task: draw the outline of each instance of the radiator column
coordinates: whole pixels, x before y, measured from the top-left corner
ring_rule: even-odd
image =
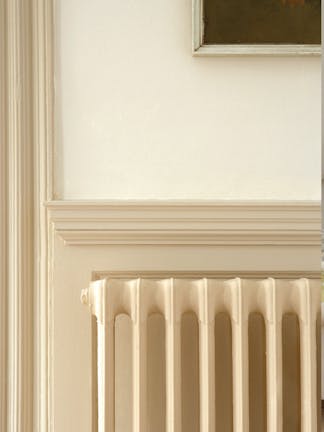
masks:
[[[267,355],[267,413],[268,430],[271,431],[282,432],[282,421],[283,415],[282,406],[283,406],[282,387],[282,327],[281,306],[277,294],[277,287],[274,279],[268,278],[268,299],[268,311],[266,319]]]
[[[234,399],[233,403],[234,413],[233,411],[234,423],[234,432],[248,432],[249,428],[249,402],[248,373],[249,369],[248,358],[248,315],[245,306],[241,281],[240,279],[235,279],[231,284],[233,310],[232,321],[233,343],[233,373],[234,377],[233,381],[234,387],[233,395]]]
[[[316,341],[316,310],[313,306],[320,301],[316,288],[311,286],[310,282],[305,278],[299,282],[299,292],[301,305],[300,320],[300,335],[301,357],[301,416],[302,432],[312,432],[317,430],[317,364]]]
[[[201,306],[200,311],[201,319],[199,323],[199,364],[200,386],[200,426],[201,432],[215,432],[215,392],[214,388],[215,378],[215,348],[214,325],[214,316],[210,313],[209,302],[209,288],[207,279],[203,279],[200,289],[200,298]]]
[[[182,413],[181,404],[181,335],[180,318],[178,315],[176,305],[176,296],[174,284],[174,280],[170,278],[169,293],[167,305],[167,314],[166,318],[167,322],[166,346],[167,358],[167,432],[176,432],[181,431],[181,417]]]
[[[137,279],[135,302],[133,305],[135,312],[135,322],[133,325],[133,351],[134,349],[133,362],[134,385],[133,392],[133,413],[134,419],[133,432],[146,432],[147,428],[147,414],[146,410],[147,392],[147,379],[146,375],[147,371],[146,363],[147,357],[147,331],[146,326],[147,322],[147,318],[145,314],[145,310],[142,311],[141,284],[141,280]]]

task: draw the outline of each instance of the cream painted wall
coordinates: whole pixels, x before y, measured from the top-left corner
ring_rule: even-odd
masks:
[[[57,108],[56,189],[58,197],[68,199],[188,199],[278,199],[315,200],[320,199],[321,156],[320,149],[320,58],[193,58],[191,54],[191,0],[127,0],[123,1],[101,0],[56,0],[57,50],[56,81]]]

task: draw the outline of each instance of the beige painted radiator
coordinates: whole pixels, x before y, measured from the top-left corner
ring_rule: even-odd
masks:
[[[132,358],[132,432],[153,432],[148,424],[147,339],[149,316],[158,312],[164,317],[165,337],[161,342],[165,345],[165,432],[184,432],[182,402],[184,397],[182,368],[185,360],[181,354],[181,318],[188,312],[195,313],[198,325],[198,392],[199,416],[197,432],[252,432],[316,432],[318,425],[318,376],[317,372],[318,352],[316,326],[320,305],[320,287],[318,281],[300,279],[291,281],[270,279],[258,280],[233,279],[229,280],[172,278],[158,280],[140,279],[105,279],[93,282],[81,295],[82,302],[88,304],[97,319],[98,432],[115,432],[115,321],[120,314],[126,314],[131,318]],[[217,384],[217,377],[228,376],[228,371],[220,371],[217,359],[228,334],[221,335],[217,328],[217,317],[221,315],[229,317],[230,330],[231,361],[222,366],[230,369],[231,378],[228,382],[231,404],[230,423],[222,427],[222,410],[217,410],[217,404],[223,397]],[[255,339],[251,330],[252,316],[258,316],[264,333],[264,346]],[[297,325],[289,337],[285,336],[283,324],[287,317],[295,317]],[[296,409],[291,412],[288,400],[291,391],[295,391]],[[262,420],[258,423],[253,418],[258,415],[260,405],[265,406]],[[285,363],[284,359],[288,346],[292,347],[292,352]],[[263,360],[264,365],[254,377],[254,371]],[[251,367],[253,351],[262,353],[256,356]],[[254,384],[259,380],[264,381],[263,385]],[[263,398],[265,403],[257,405]],[[291,345],[293,338],[296,346]]]

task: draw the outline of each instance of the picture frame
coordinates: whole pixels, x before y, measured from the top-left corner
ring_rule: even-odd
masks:
[[[204,5],[206,0],[193,0],[192,9],[192,52],[194,56],[209,56],[252,55],[297,56],[304,55],[317,56],[321,55],[321,44],[293,43],[236,43],[205,43],[205,26]]]

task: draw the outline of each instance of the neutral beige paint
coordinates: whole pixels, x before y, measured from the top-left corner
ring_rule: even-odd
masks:
[[[75,0],[57,0],[56,5],[56,78],[55,82],[57,107],[56,152],[56,191],[59,197],[67,199],[227,199],[320,199],[320,58],[291,57],[193,58],[191,51],[191,0],[140,1],[140,3],[97,0],[91,2]]]
[[[0,227],[0,303],[0,329],[0,429],[7,432],[32,432],[34,428],[34,341],[33,337],[34,307],[34,210],[39,205],[34,199],[34,166],[35,148],[33,139],[32,72],[32,44],[31,1],[10,1],[0,0],[1,27],[0,62],[1,66],[0,79],[0,121],[1,125],[0,142],[0,168],[1,172],[0,203],[1,208]]]
[[[48,214],[44,203],[53,198],[53,182],[54,154],[60,157],[62,149],[53,150],[53,95],[54,79],[52,67],[52,0],[36,0],[32,2],[7,0],[2,3],[8,13],[4,17],[7,25],[2,28],[6,35],[2,42],[6,44],[1,51],[1,65],[10,65],[11,80],[4,73],[1,77],[1,87],[9,91],[9,104],[1,110],[1,120],[10,130],[10,142],[7,135],[8,130],[1,130],[2,136],[11,159],[10,200],[1,192],[1,203],[16,217],[10,221],[12,229],[7,232],[11,246],[11,283],[4,285],[3,299],[10,292],[10,312],[12,319],[9,326],[7,319],[0,340],[1,347],[6,345],[6,334],[11,339],[10,380],[10,398],[1,382],[1,398],[10,399],[10,432],[32,431],[69,432],[74,430],[89,432],[92,423],[90,406],[92,391],[90,345],[91,324],[79,303],[79,288],[87,286],[95,272],[132,270],[136,272],[147,270],[173,272],[186,270],[226,274],[239,272],[252,277],[271,274],[290,277],[306,275],[317,276],[318,246],[314,241],[313,215],[306,224],[306,243],[302,227],[298,225],[295,237],[286,231],[283,242],[296,242],[272,247],[255,234],[252,244],[236,245],[193,245],[197,233],[191,225],[187,233],[190,245],[185,246],[180,232],[170,233],[174,243],[169,246],[161,245],[147,245],[147,230],[138,230],[138,241],[127,233],[126,244],[131,238],[132,244],[107,245],[107,231],[103,240],[104,246],[100,245],[100,238],[94,235],[95,225],[91,228],[89,238],[83,224],[80,230],[77,212],[68,221],[68,233],[77,232],[72,238],[78,245],[66,245],[54,230],[53,221],[47,219]],[[316,168],[309,175],[307,153],[297,161],[305,161],[304,167],[302,184],[294,179],[292,191],[299,191],[297,199],[303,198],[304,185],[313,185],[307,191],[313,189]],[[31,204],[29,187],[33,184],[35,195],[35,239],[30,237],[32,233],[30,212],[20,205],[21,201]],[[300,71],[298,84],[304,84],[303,73],[316,81],[317,69],[313,62],[306,62],[304,72]],[[247,75],[251,73],[249,64],[242,62],[243,82],[250,85]],[[163,218],[171,203],[164,203],[159,210],[162,227],[167,223]],[[24,141],[31,134],[33,138],[35,155],[28,151]],[[83,157],[80,146],[80,165],[77,174],[80,182],[86,173],[82,168]],[[295,154],[300,155],[305,148],[294,145],[290,155],[296,163]],[[91,181],[97,191],[102,184],[91,170]],[[30,382],[31,357],[35,356],[34,383]],[[222,69],[228,71],[239,63],[224,61]],[[213,61],[205,60],[206,75],[215,75],[208,70]],[[35,284],[25,284],[35,269]],[[112,222],[110,216],[102,222],[106,230]],[[277,170],[269,180],[269,186],[275,177],[282,180]],[[282,62],[274,60],[273,69],[281,68]],[[262,60],[258,60],[256,68],[268,65]],[[231,88],[227,86],[220,94],[226,96]],[[1,220],[1,233],[7,229],[5,222]],[[246,225],[243,225],[243,239],[247,240]],[[19,200],[13,197],[20,189],[22,193]],[[296,65],[300,62],[293,58],[288,64]],[[98,163],[100,150],[94,146]],[[287,191],[286,184],[281,181],[282,191]],[[90,205],[96,214],[97,206],[94,202]],[[1,418],[2,424],[7,421],[5,412]],[[0,405],[5,409],[5,402],[1,399]],[[256,239],[261,242],[255,250]],[[84,184],[80,183],[81,189],[85,191]],[[175,245],[180,238],[182,245]],[[307,199],[315,196],[307,193]],[[35,332],[30,331],[33,322]],[[24,380],[15,380],[20,375]],[[302,95],[306,91],[300,86]],[[99,211],[99,221],[103,214]],[[158,237],[151,237],[151,242]]]

